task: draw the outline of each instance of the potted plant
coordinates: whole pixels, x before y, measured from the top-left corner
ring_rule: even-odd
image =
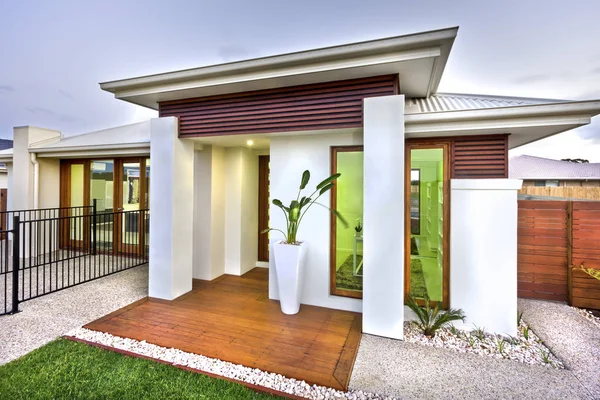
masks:
[[[272,203],[281,209],[286,219],[286,232],[280,229],[273,228],[265,229],[262,234],[272,230],[281,232],[284,237],[282,241],[272,244],[274,256],[275,269],[277,277],[279,296],[282,312],[286,314],[295,314],[299,311],[306,256],[306,243],[298,240],[296,236],[301,222],[307,211],[315,204],[325,207],[347,227],[347,223],[337,211],[317,202],[319,198],[334,186],[334,182],[341,174],[337,173],[328,177],[317,185],[315,191],[309,196],[300,197],[301,193],[306,187],[310,179],[310,173],[307,169],[302,175],[297,198],[291,201],[289,206],[285,206],[280,199],[273,199]]]
[[[358,239],[359,238],[362,236],[362,232],[363,228],[361,219],[359,217],[356,221],[358,222],[354,228],[355,230],[355,235]]]

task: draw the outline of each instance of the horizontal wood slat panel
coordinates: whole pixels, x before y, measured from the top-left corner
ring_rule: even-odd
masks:
[[[452,177],[456,179],[483,178],[508,178],[508,135],[496,135],[494,136],[453,140],[451,160],[452,166]]]
[[[398,94],[398,85],[395,75],[373,77],[257,91],[164,102],[159,103],[159,116],[175,116],[179,118],[179,137],[227,135],[345,128],[362,127],[363,122],[362,111],[363,98]]]
[[[571,304],[576,307],[600,309],[600,280],[597,280],[578,268],[571,268]]]
[[[568,268],[569,264],[568,255],[568,206],[566,201],[518,201],[518,208],[518,296],[522,297],[566,301],[568,297]]]

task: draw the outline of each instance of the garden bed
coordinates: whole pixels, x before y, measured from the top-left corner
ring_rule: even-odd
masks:
[[[468,331],[446,328],[439,329],[434,337],[426,337],[413,323],[407,322],[404,326],[404,341],[440,348],[445,348],[464,353],[472,353],[499,359],[506,359],[534,365],[542,365],[559,369],[564,369],[563,363],[556,357],[552,353],[526,324],[521,320],[517,336],[513,337],[492,334],[476,329]]]

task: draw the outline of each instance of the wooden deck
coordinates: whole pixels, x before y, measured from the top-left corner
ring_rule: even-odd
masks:
[[[268,300],[268,270],[257,268],[240,277],[226,275],[211,282],[195,281],[193,291],[173,301],[153,299],[144,299],[84,326],[90,329],[170,347],[280,374],[312,383],[346,390],[361,337],[361,314],[303,305],[298,315],[288,316],[281,313],[278,302]]]

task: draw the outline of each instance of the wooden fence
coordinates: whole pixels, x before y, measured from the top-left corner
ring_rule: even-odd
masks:
[[[518,296],[522,297],[565,301],[578,306],[600,309],[600,282],[581,271],[578,267],[582,264],[589,268],[600,269],[600,202],[570,201],[544,201],[523,200],[519,202],[518,231]]]
[[[519,194],[523,194],[548,197],[554,197],[566,199],[600,200],[600,187],[547,187],[525,186],[519,191]]]

